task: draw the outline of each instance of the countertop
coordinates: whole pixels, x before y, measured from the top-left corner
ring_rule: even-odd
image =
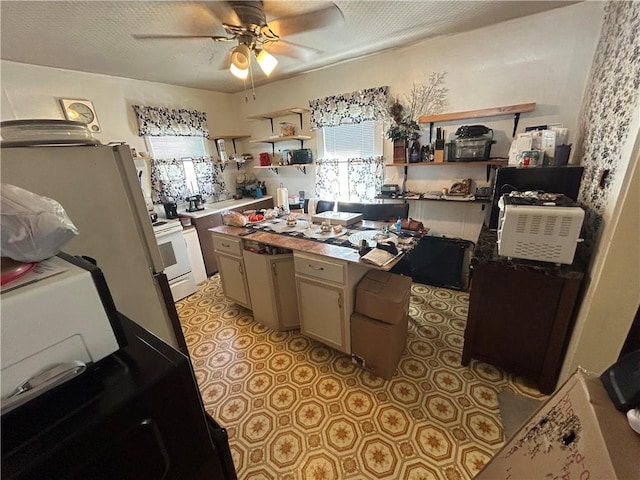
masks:
[[[387,271],[391,270],[405,255],[402,255],[383,267],[379,267],[360,261],[359,251],[353,248],[336,245],[328,244],[312,240],[262,231],[255,231],[242,227],[228,226],[224,225],[211,228],[209,231],[216,233],[232,236],[263,243],[296,251],[305,252],[347,262],[356,263],[371,268]],[[375,229],[388,224],[387,222],[383,222],[363,221],[356,225]],[[298,214],[295,216],[301,216],[304,214]]]
[[[204,210],[193,212],[186,212],[186,206],[181,206],[178,210],[179,215],[194,218],[199,218],[228,210],[235,209],[265,200],[271,199],[274,197],[267,195],[260,198],[245,198],[237,200],[233,199],[212,203],[206,203],[204,206]]]
[[[472,268],[476,268],[481,265],[491,264],[495,265],[498,264],[512,269],[525,270],[547,275],[557,275],[561,277],[572,278],[582,278],[584,274],[584,267],[576,261],[570,265],[557,265],[553,263],[521,259],[511,259],[507,257],[498,255],[497,246],[497,232],[491,230],[483,225],[477,243],[472,253],[471,264]]]

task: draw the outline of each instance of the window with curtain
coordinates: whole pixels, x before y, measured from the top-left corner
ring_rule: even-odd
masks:
[[[316,197],[330,200],[371,202],[380,191],[384,178],[384,160],[382,156],[382,120],[386,113],[386,107],[388,100],[388,87],[379,87],[326,98],[310,101],[312,127],[322,129],[322,143],[319,147],[319,158],[316,170]]]
[[[144,137],[151,155],[151,173],[152,201],[156,204],[167,201],[184,202],[187,197],[198,193],[206,198],[229,194],[216,165],[208,154],[205,141],[209,134],[206,122],[206,113],[182,109],[176,110],[163,107],[154,107],[133,105],[139,128],[139,135]]]

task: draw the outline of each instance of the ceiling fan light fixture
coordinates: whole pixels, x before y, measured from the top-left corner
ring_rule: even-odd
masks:
[[[233,66],[240,70],[246,70],[249,68],[250,58],[250,51],[249,47],[245,44],[239,44],[232,49],[231,54],[231,62]]]
[[[256,55],[257,62],[265,74],[269,76],[278,64],[278,60],[272,55],[262,48]]]
[[[230,72],[235,76],[240,79],[246,79],[248,76],[249,70],[248,68],[242,69],[238,68],[233,62],[230,66]]]

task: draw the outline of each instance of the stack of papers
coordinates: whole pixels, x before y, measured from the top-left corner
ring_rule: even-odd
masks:
[[[402,254],[402,251],[397,254],[393,254],[385,250],[377,248],[373,248],[373,249],[363,256],[361,258],[362,261],[381,267],[384,266]]]

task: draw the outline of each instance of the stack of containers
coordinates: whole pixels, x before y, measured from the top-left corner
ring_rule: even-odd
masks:
[[[412,278],[378,270],[370,270],[359,283],[356,290],[355,310],[351,317],[351,331],[352,353],[361,363],[363,368],[382,378],[391,379],[406,346],[408,327],[408,314],[410,293]]]

